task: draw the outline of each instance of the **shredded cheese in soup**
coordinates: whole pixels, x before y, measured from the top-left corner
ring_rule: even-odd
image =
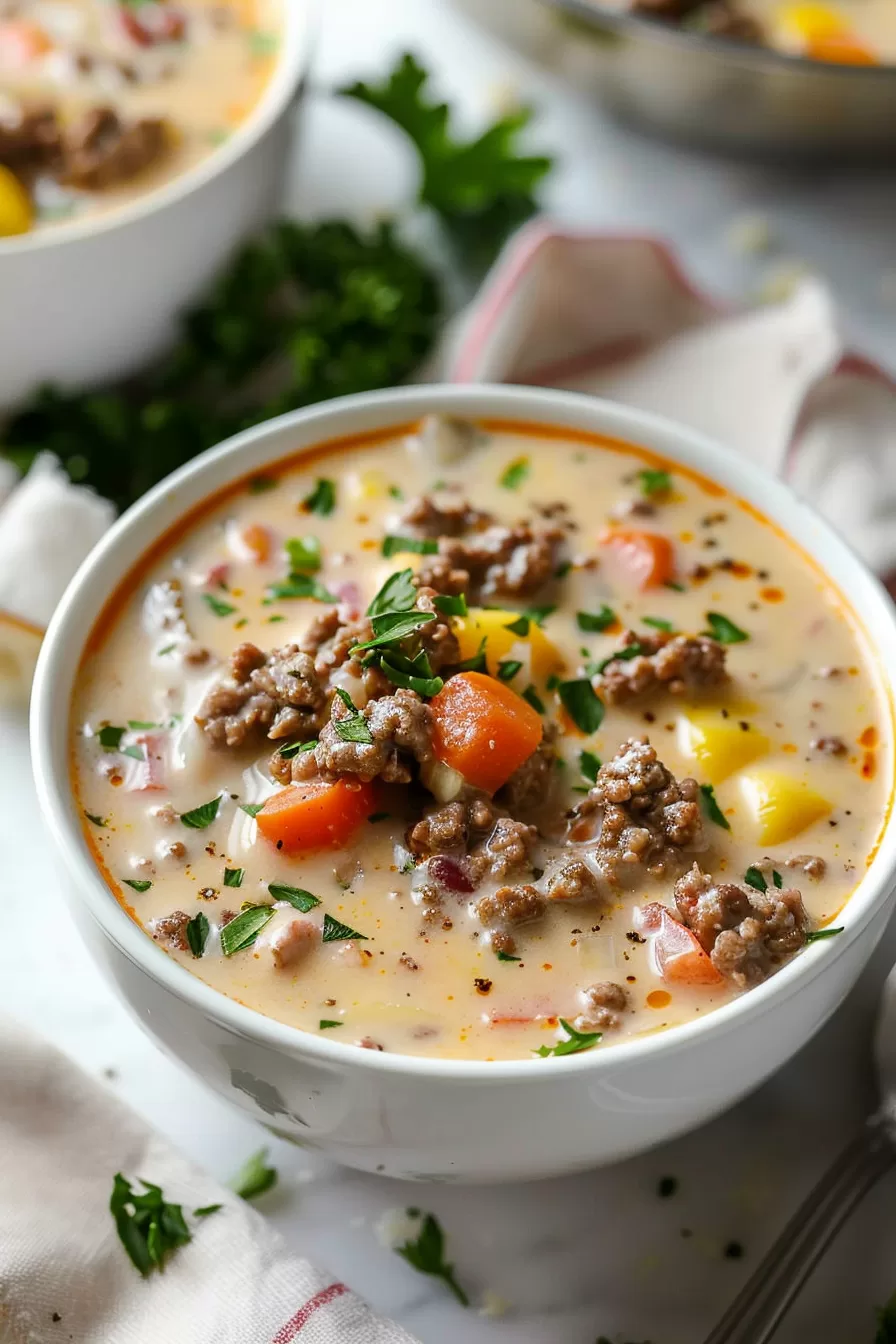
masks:
[[[574,1053],[681,1024],[751,990],[815,940],[837,937],[838,916],[866,869],[888,808],[892,771],[889,709],[862,634],[837,592],[782,533],[720,487],[626,445],[532,426],[431,420],[403,430],[327,447],[242,483],[186,522],[125,583],[94,635],[78,679],[72,722],[73,780],[87,835],[112,891],[162,950],[216,989],[282,1022],[368,1049],[479,1059]]]

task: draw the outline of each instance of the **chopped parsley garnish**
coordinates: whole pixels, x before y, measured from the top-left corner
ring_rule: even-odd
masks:
[[[144,1180],[139,1181],[145,1190],[138,1194],[120,1172],[115,1174],[109,1207],[114,1220],[119,1238],[128,1256],[141,1275],[146,1277],[155,1269],[161,1269],[170,1253],[191,1241],[191,1234],[183,1217],[182,1206],[167,1202],[164,1198],[161,1188]]]
[[[143,747],[136,744],[132,744],[121,749],[121,754],[125,755],[133,759],[140,761],[146,761],[146,754]]]
[[[447,671],[449,675],[470,671],[475,671],[484,673],[488,671],[485,653],[486,638],[482,637],[477,653],[469,658],[451,666]]]
[[[523,617],[528,619],[539,627],[543,626],[545,620],[557,610],[555,603],[546,605],[527,607],[523,613]]]
[[[258,813],[262,810],[265,804],[263,803],[245,803],[239,805],[241,810],[252,818],[257,817]]]
[[[576,612],[576,620],[579,630],[586,633],[601,633],[618,620],[616,614],[607,604],[603,604],[597,613],[582,611]]]
[[[268,595],[264,602],[266,606],[277,600],[308,599],[330,604],[334,604],[339,600],[317,580],[306,574],[293,572],[286,580],[272,584],[268,587]]]
[[[706,612],[706,619],[710,630],[702,632],[722,644],[733,644],[749,640],[749,635],[723,614],[715,612]]]
[[[760,892],[766,892],[768,888],[767,882],[764,876],[759,869],[754,866],[749,866],[744,875],[744,882],[754,889]]]
[[[496,953],[497,959],[502,962],[520,962],[522,958],[512,955],[501,950],[497,950]]]
[[[218,1203],[206,1206],[202,1206],[193,1210],[193,1216],[197,1218],[204,1218],[212,1215],[220,1210],[224,1206]]]
[[[287,744],[278,749],[278,755],[284,759],[290,759],[304,752],[313,750],[317,745],[317,739],[306,742],[299,741]]]
[[[424,1274],[441,1279],[464,1307],[469,1306],[469,1298],[456,1279],[453,1265],[445,1260],[445,1239],[443,1230],[435,1217],[427,1212],[423,1219],[419,1235],[394,1248],[413,1268]],[[413,1210],[408,1210],[409,1215],[413,1217]]]
[[[336,693],[339,697],[349,712],[348,716],[337,720],[332,720],[334,730],[343,741],[353,742],[372,745],[373,738],[366,720],[361,712],[357,708],[348,693],[342,687],[336,687]]]
[[[405,498],[404,493],[399,486],[393,484],[388,487],[388,494],[393,498],[400,501]]]
[[[211,825],[217,817],[222,797],[219,795],[207,802],[191,810],[180,814],[180,822],[189,828],[196,829],[204,829]]]
[[[237,1195],[245,1200],[251,1200],[264,1193],[276,1185],[278,1177],[276,1169],[267,1164],[268,1148],[263,1148],[250,1156],[244,1165],[228,1184]]]
[[[670,474],[667,470],[646,468],[639,471],[637,477],[642,494],[649,498],[660,496],[668,493],[672,486],[672,479]]]
[[[705,814],[709,820],[723,828],[730,831],[731,827],[727,818],[717,802],[713,786],[709,784],[703,784],[699,786],[702,797]]]
[[[560,1018],[560,1025],[567,1034],[567,1038],[551,1047],[544,1045],[533,1051],[540,1057],[561,1056],[577,1053],[590,1049],[601,1040],[602,1033],[598,1032],[586,1033],[578,1032],[567,1020]]]
[[[318,571],[321,565],[321,545],[316,537],[295,537],[286,540],[285,547],[291,571],[301,573],[308,573]]]
[[[645,616],[641,618],[643,624],[664,632],[672,632],[675,628],[674,623],[664,618]]]
[[[314,488],[301,502],[301,506],[304,511],[314,513],[320,516],[329,516],[334,510],[336,503],[336,488],[333,481],[325,478],[318,478]]]
[[[248,483],[248,492],[253,495],[261,494],[276,489],[279,483],[277,479],[268,475],[261,474],[251,477]]]
[[[371,618],[388,612],[409,611],[415,604],[417,591],[413,581],[413,572],[409,567],[391,575],[385,582],[368,607],[367,614]]]
[[[591,734],[598,731],[604,718],[605,706],[595,692],[589,680],[584,679],[562,681],[556,690],[564,708],[578,728],[585,734]]]
[[[519,618],[508,624],[505,628],[512,633],[516,634],[521,638],[525,638],[529,635],[530,625],[530,621],[529,617],[522,614]]]
[[[107,725],[100,728],[96,735],[101,746],[104,750],[111,751],[119,751],[121,740],[126,730],[124,727],[119,727]]]
[[[407,553],[426,555],[438,553],[438,542],[431,538],[420,538],[389,534],[384,537],[381,546],[381,553],[384,557],[389,558],[396,554]]]
[[[371,621],[375,636],[365,643],[354,646],[350,651],[353,656],[360,652],[373,648],[389,646],[400,641],[435,619],[434,613],[424,611],[411,610],[407,611],[388,611],[372,616]]]
[[[686,586],[679,582],[672,580],[665,580],[663,586],[673,591],[681,593],[686,592]]]
[[[572,570],[572,561],[565,561],[558,565],[554,573],[554,579],[561,579],[567,576]]]
[[[774,886],[779,889],[783,888],[783,880],[781,874],[777,870],[773,870],[772,875]]]
[[[204,912],[200,912],[188,922],[186,929],[186,937],[189,948],[195,959],[203,956],[209,933],[209,922]]]
[[[151,880],[122,879],[123,884],[128,886],[138,893],[142,893],[151,888],[153,884]]]
[[[523,666],[523,662],[516,660],[505,660],[498,663],[497,670],[497,675],[498,679],[505,682],[509,682],[516,676]]]
[[[513,460],[506,468],[499,479],[500,484],[504,489],[517,490],[530,473],[531,465],[529,457],[523,456]]]
[[[107,821],[101,816],[97,814],[93,814],[85,811],[85,815],[89,821],[101,828],[107,828]]]
[[[322,934],[322,941],[326,942],[351,939],[368,941],[367,936],[353,929],[325,913]]]
[[[173,652],[177,646],[176,643],[171,643],[158,650],[158,656],[165,656]]]
[[[319,1030],[324,1030],[341,1027],[345,1023],[341,1020],[320,1019],[319,1024]]]
[[[596,781],[597,775],[601,767],[601,760],[597,755],[587,750],[582,750],[579,755],[579,766],[582,776],[593,783]]]
[[[468,604],[464,594],[458,595],[438,595],[433,599],[433,603],[437,610],[446,615],[463,617],[468,614]]]
[[[806,935],[806,943],[812,943],[827,940],[845,931],[842,925],[838,927],[830,927],[808,932]]]
[[[210,593],[207,592],[202,594],[202,599],[214,614],[219,617],[226,617],[235,613],[238,608]]]
[[[280,43],[278,35],[254,29],[248,33],[248,43],[250,52],[253,56],[260,57],[271,55],[278,51]]]
[[[443,688],[444,682],[440,676],[434,675],[428,656],[422,648],[413,658],[409,658],[396,649],[383,650],[379,660],[379,667],[393,685],[413,690],[425,698],[429,698],[437,694]]]
[[[127,725],[128,729],[132,731],[144,731],[157,730],[161,729],[162,725],[154,722],[134,720],[128,720]],[[173,721],[166,726],[172,726]]]
[[[522,693],[522,698],[528,702],[537,713],[542,714],[546,713],[546,707],[537,692],[534,686],[529,684]]]
[[[600,662],[594,665],[596,673],[602,675],[605,670],[611,663],[628,661],[645,654],[645,649],[640,643],[636,642],[624,646]]]
[[[235,888],[239,888],[242,884],[245,873],[244,868],[225,868],[224,873],[223,883],[225,887]]]
[[[318,897],[306,890],[279,883],[268,883],[268,891],[275,901],[285,901],[293,907],[303,913],[307,913],[321,903]]]
[[[220,934],[221,948],[224,955],[228,957],[251,946],[256,940],[261,931],[274,915],[272,907],[266,905],[245,907],[230,923],[222,927]]]

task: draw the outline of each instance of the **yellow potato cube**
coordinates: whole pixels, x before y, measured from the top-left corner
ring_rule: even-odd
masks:
[[[848,27],[843,15],[833,6],[817,3],[790,3],[782,6],[777,15],[777,21],[782,31],[788,35],[800,39],[805,43],[838,36],[844,33]]]
[[[758,767],[744,773],[741,779],[741,788],[749,810],[757,824],[759,841],[765,845],[770,846],[786,842],[831,812],[832,804],[805,782],[774,767]]]
[[[9,237],[29,232],[33,223],[33,209],[29,196],[19,180],[8,168],[0,163],[0,237]]]
[[[735,710],[729,711],[729,717],[723,718],[719,709],[693,711],[679,717],[677,727],[678,744],[682,754],[697,762],[700,774],[713,784],[718,784],[769,750],[769,739],[750,724],[745,730],[740,724],[749,720],[735,718]]]
[[[347,491],[350,498],[356,501],[373,501],[385,498],[389,490],[390,482],[384,471],[372,470],[356,471],[348,473],[346,480]]]
[[[487,669],[496,676],[498,664],[509,656],[516,645],[523,646],[514,656],[528,653],[530,675],[533,680],[543,681],[563,666],[563,660],[558,650],[536,623],[530,620],[527,633],[523,636],[507,627],[521,620],[519,611],[471,608],[467,617],[455,619],[454,627],[460,646],[462,661],[475,656],[484,638]]]

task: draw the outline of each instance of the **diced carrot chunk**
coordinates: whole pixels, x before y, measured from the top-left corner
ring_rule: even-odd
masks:
[[[846,31],[816,36],[808,41],[805,50],[805,56],[814,60],[853,65],[872,66],[879,63],[873,52],[852,33]]]
[[[666,982],[694,986],[717,985],[723,978],[693,933],[677,921],[664,909],[661,918],[660,928],[654,947],[657,967]]]
[[[333,783],[317,780],[290,785],[268,799],[256,818],[259,830],[264,837],[289,852],[309,852],[341,846],[347,842],[357,828],[374,810],[375,792],[371,783],[341,779]]]
[[[475,787],[494,793],[535,750],[541,741],[543,730],[541,718],[536,710],[504,683],[479,672],[467,672],[452,677],[430,703],[434,722],[434,747],[436,756],[458,772]]]
[[[256,563],[264,563],[270,558],[271,544],[271,534],[267,528],[259,524],[249,524],[240,531],[240,542]]]
[[[0,24],[0,67],[13,70],[23,68],[52,49],[52,42],[42,27],[35,23],[24,19],[11,19]]]
[[[611,528],[604,531],[599,538],[600,544],[612,547],[621,570],[625,573],[642,589],[659,586],[672,579],[675,568],[674,548],[668,537],[657,533],[633,529]]]

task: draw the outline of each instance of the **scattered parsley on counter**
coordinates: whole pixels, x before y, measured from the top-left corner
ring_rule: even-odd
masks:
[[[703,784],[699,786],[705,813],[709,820],[723,828],[730,831],[731,827],[727,818],[717,802],[713,786],[709,784]]]
[[[237,1195],[246,1200],[251,1200],[264,1193],[276,1185],[278,1177],[277,1170],[267,1164],[268,1149],[262,1148],[251,1156],[228,1184]]]
[[[326,478],[318,478],[312,491],[301,502],[302,509],[306,512],[314,513],[320,516],[329,516],[334,511],[336,504],[336,487],[334,482]]]
[[[723,644],[733,644],[749,640],[749,635],[723,614],[715,612],[706,612],[706,618],[709,629],[703,633]]]
[[[238,609],[229,603],[218,598],[213,593],[202,593],[202,599],[214,614],[219,617],[226,617],[235,613]]]
[[[604,631],[617,620],[616,614],[608,605],[603,604],[598,612],[592,613],[581,611],[576,612],[576,620],[579,630],[585,633],[599,633]]]
[[[524,456],[513,460],[506,468],[499,479],[499,483],[504,489],[517,490],[530,473],[531,467],[530,458]]]
[[[128,886],[138,893],[142,893],[151,888],[153,884],[150,880],[122,879],[123,884]]]
[[[649,498],[656,498],[668,494],[672,487],[672,478],[668,471],[660,469],[651,469],[647,468],[638,472],[637,477],[642,494]]]
[[[812,943],[829,939],[845,931],[842,925],[837,927],[832,927],[824,928],[807,933],[806,938],[806,943]]]
[[[221,800],[220,795],[195,808],[180,814],[180,822],[189,828],[196,829],[204,829],[211,825],[217,817]]]
[[[464,1307],[469,1306],[469,1298],[457,1281],[453,1265],[445,1260],[445,1236],[440,1224],[432,1214],[426,1213],[423,1218],[419,1234],[415,1239],[409,1239],[394,1248],[413,1268],[424,1274],[441,1279]],[[408,1217],[415,1217],[415,1211],[408,1210]]]
[[[238,888],[242,885],[245,870],[241,868],[232,869],[230,868],[225,868],[224,873],[223,883],[225,887]]]
[[[275,901],[285,901],[293,907],[303,913],[307,913],[312,909],[321,904],[320,899],[308,891],[280,883],[268,883],[268,889],[269,893]]]
[[[368,941],[367,936],[353,929],[325,913],[322,934],[322,942],[354,939]]]
[[[567,1038],[550,1047],[543,1045],[532,1052],[543,1058],[551,1056],[563,1056],[581,1052],[593,1048],[601,1039],[602,1033],[598,1032],[588,1033],[578,1032],[567,1020],[560,1018],[560,1025],[567,1034]]]
[[[205,947],[209,934],[209,923],[205,914],[201,912],[189,920],[186,927],[186,937],[189,948],[194,958],[200,958],[204,953]]]
[[[597,732],[603,721],[605,710],[604,704],[596,694],[589,680],[585,679],[561,681],[556,690],[563,706],[577,727],[585,734],[591,734]]]
[[[137,1193],[121,1173],[114,1176],[113,1190],[109,1205],[119,1237],[129,1257],[142,1276],[146,1277],[155,1269],[161,1269],[168,1256],[175,1250],[191,1241],[191,1234],[184,1219],[181,1206],[165,1201],[161,1188],[142,1179],[143,1192]]]
[[[261,931],[274,915],[273,908],[266,905],[246,907],[229,923],[222,927],[220,933],[221,950],[227,958],[253,945]]]

